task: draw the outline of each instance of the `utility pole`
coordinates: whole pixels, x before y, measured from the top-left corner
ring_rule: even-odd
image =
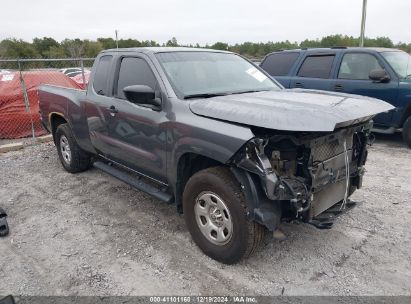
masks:
[[[116,46],[118,50],[118,31],[116,28],[115,32],[116,42]]]
[[[364,47],[364,42],[365,30],[366,16],[367,4],[367,0],[363,0],[362,16],[361,27],[360,44],[359,46],[362,47]]]

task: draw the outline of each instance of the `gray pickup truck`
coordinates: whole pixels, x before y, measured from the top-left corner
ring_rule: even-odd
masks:
[[[262,243],[266,232],[276,230],[281,221],[301,220],[323,228],[330,228],[329,211],[342,210],[350,205],[349,196],[361,186],[373,115],[393,109],[391,105],[376,99],[338,93],[302,90],[286,90],[261,69],[240,56],[229,52],[186,48],[134,48],[103,51],[95,60],[87,91],[51,86],[42,86],[39,91],[41,116],[44,126],[52,133],[62,165],[69,172],[74,173],[86,170],[92,165],[165,202],[175,204],[179,212],[184,213],[185,221],[194,241],[204,253],[223,263],[232,264],[249,255]]]

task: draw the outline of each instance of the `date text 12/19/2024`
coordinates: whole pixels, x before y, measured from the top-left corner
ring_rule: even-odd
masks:
[[[196,296],[192,297],[188,296],[153,296],[149,298],[151,303],[258,303],[257,299],[256,297],[242,296]]]

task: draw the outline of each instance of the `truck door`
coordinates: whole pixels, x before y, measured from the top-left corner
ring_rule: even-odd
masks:
[[[305,57],[300,67],[297,72],[296,76],[292,78],[290,88],[300,88],[322,90],[331,90],[333,80],[330,78],[333,67],[334,67],[335,55],[334,53],[322,53],[320,54],[311,54]]]
[[[133,54],[133,57],[117,57],[110,73],[116,75],[112,84],[108,86],[110,92],[108,92],[109,97],[98,98],[94,105],[98,112],[95,116],[101,131],[92,133],[98,129],[89,126],[93,145],[105,157],[121,165],[165,183],[166,179],[166,131],[162,127],[162,123],[167,121],[165,111],[155,111],[148,107],[132,103],[125,98],[123,88],[132,85],[146,85],[154,89],[157,95],[161,95],[158,81],[148,61],[143,57],[137,57]]]
[[[396,103],[398,91],[398,82],[393,79],[387,83],[377,83],[369,79],[369,72],[376,69],[384,69],[383,66],[374,54],[355,52],[347,52],[344,55],[339,66],[337,77],[333,85],[333,90],[335,91],[361,95],[377,98],[392,104]],[[378,114],[374,119],[375,125],[390,126],[392,118],[392,110],[391,112]]]
[[[160,97],[160,87],[153,70],[145,59],[141,57],[123,57],[119,59],[116,73],[118,77],[114,83],[112,103],[109,107],[111,114],[111,118],[109,121],[109,132],[112,145],[110,152],[110,158],[128,167],[136,170],[142,173],[162,181],[166,181],[166,130],[161,126],[167,119],[164,111],[155,111],[149,107],[132,103],[126,99],[122,88],[132,85],[147,85],[157,92]]]

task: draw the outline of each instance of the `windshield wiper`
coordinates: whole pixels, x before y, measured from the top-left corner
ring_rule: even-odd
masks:
[[[220,96],[224,96],[228,94],[226,93],[198,93],[200,94],[194,94],[186,95],[185,94],[184,99],[203,98],[208,98]]]
[[[270,90],[259,89],[261,90],[252,90],[238,91],[222,93],[203,93],[187,95],[184,96],[184,99],[199,98],[208,98],[220,96],[224,96],[236,94],[252,93],[257,92],[268,91]]]
[[[251,93],[258,92],[267,91],[269,90],[265,90],[259,89],[261,90],[253,90],[237,91],[229,93],[231,94],[238,94]]]

